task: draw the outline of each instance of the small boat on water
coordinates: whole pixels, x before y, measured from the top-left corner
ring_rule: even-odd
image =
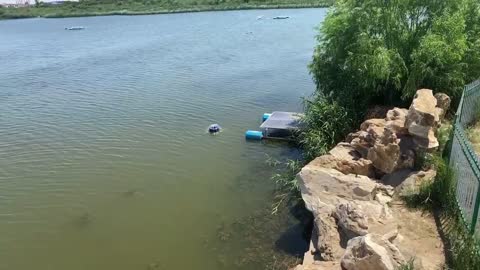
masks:
[[[65,30],[83,30],[86,28],[82,26],[73,26],[71,27],[65,27]]]
[[[273,17],[273,19],[278,19],[276,20],[281,19],[287,19],[291,17],[287,16],[275,16],[277,17]]]

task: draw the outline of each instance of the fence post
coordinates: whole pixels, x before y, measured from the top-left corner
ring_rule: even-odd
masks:
[[[465,92],[467,88],[467,86],[465,86],[463,91],[459,106],[459,109],[457,110],[456,117],[458,117],[459,122],[462,123],[463,119],[463,111],[464,105],[465,99],[464,101]]]
[[[472,217],[471,228],[470,230],[472,235],[475,233],[479,210],[480,204],[480,185],[478,185],[477,190],[475,205],[474,211]]]
[[[450,166],[451,156],[453,150],[453,146],[454,142],[456,128],[458,116],[455,114],[452,124],[452,126],[448,142],[446,147],[446,151],[444,150],[443,156],[447,158],[448,165]]]

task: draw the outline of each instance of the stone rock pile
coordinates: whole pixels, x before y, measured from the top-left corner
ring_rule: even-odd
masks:
[[[317,158],[303,168],[297,176],[303,199],[308,210],[312,211],[314,218],[314,226],[312,234],[311,249],[306,255],[313,259],[305,259],[304,264],[297,266],[297,270],[318,269],[370,270],[378,269],[385,270],[393,270],[415,256],[416,261],[420,261],[418,269],[430,269],[428,263],[421,264],[422,258],[417,254],[412,254],[408,247],[416,244],[417,239],[409,239],[399,233],[403,221],[399,220],[397,211],[390,206],[396,202],[396,195],[416,189],[421,181],[431,181],[435,176],[435,171],[413,171],[417,154],[435,150],[439,145],[435,134],[450,104],[450,98],[444,94],[433,95],[432,90],[422,89],[417,92],[409,109],[395,108],[389,110],[384,118],[369,119],[362,123],[359,131],[349,134],[345,142],[340,143],[327,154]]]

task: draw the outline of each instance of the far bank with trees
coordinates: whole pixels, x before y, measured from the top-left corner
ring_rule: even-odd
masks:
[[[39,17],[49,18],[70,17],[95,16],[116,15],[139,15],[209,11],[231,10],[254,9],[298,8],[310,8],[327,7],[333,4],[334,0],[83,0],[53,4],[36,0],[34,5],[30,5],[15,7],[0,7],[0,19],[9,19]]]

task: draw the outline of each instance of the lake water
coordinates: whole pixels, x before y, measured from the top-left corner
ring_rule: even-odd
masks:
[[[300,252],[291,247],[304,244],[298,229],[299,221],[285,210],[276,216],[270,216],[273,198],[272,168],[264,163],[268,156],[283,160],[298,154],[296,149],[284,144],[246,142],[244,131],[258,128],[263,113],[275,110],[297,111],[302,109],[301,98],[313,92],[314,85],[307,69],[315,43],[316,27],[326,15],[325,9],[297,9],[293,10],[260,10],[141,16],[124,16],[0,21],[0,269],[17,270],[124,270],[195,269],[199,270],[236,269],[280,269],[281,262]],[[206,133],[207,125],[218,122],[225,130],[214,137]],[[64,27],[84,25],[85,31],[65,31]],[[289,20],[271,20],[276,15],[290,15]]]

